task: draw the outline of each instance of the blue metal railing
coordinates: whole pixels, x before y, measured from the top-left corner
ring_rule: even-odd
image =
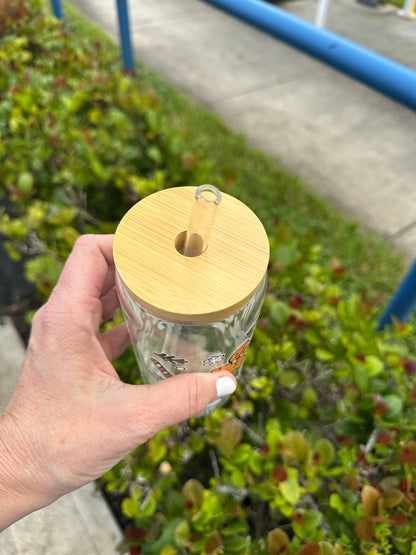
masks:
[[[62,4],[61,0],[51,0],[52,6],[53,11],[56,18],[57,17],[59,19],[64,19],[64,16]]]
[[[336,34],[321,28],[305,20],[267,3],[262,0],[203,0],[206,2],[232,14],[266,32],[314,56],[400,102],[416,110],[416,72],[377,53],[363,47]]]
[[[416,307],[416,260],[411,267],[394,293],[387,306],[379,319],[378,326],[378,330],[382,330],[387,326],[391,326],[394,318],[400,322],[404,322],[408,320],[410,316]]]
[[[119,23],[120,36],[122,52],[123,62],[125,69],[134,72],[135,69],[134,64],[134,59],[130,31],[128,8],[127,0],[117,0],[117,7]]]

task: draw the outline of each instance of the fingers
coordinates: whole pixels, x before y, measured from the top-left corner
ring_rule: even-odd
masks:
[[[209,373],[185,373],[163,380],[152,385],[142,386],[126,386],[130,391],[130,399],[128,403],[128,410],[132,413],[130,417],[146,425],[146,431],[141,428],[141,432],[145,431],[147,437],[140,439],[145,441],[161,430],[198,414],[208,405],[220,397],[228,395],[234,392],[236,388],[236,379],[228,372],[220,372],[215,374]]]
[[[62,296],[70,302],[77,301],[81,307],[85,303],[88,305],[92,300],[97,299],[106,294],[114,285],[114,263],[112,251],[113,243],[113,235],[84,235],[77,240],[73,249],[64,267],[56,288],[56,293],[63,292]]]
[[[130,340],[126,323],[122,323],[112,328],[101,335],[100,340],[101,345],[105,354],[110,361],[114,360],[120,356],[124,351],[130,343]]]
[[[120,305],[118,297],[114,286],[109,292],[109,293],[102,297],[101,300],[102,306],[102,310],[101,321],[104,322],[111,318],[116,310]]]

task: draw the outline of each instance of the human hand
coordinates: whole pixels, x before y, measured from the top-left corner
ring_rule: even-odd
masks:
[[[197,414],[218,396],[233,393],[236,380],[227,372],[216,374],[204,373],[184,374],[150,385],[135,386],[121,382],[110,361],[118,357],[130,342],[126,325],[121,324],[104,333],[100,333],[100,324],[110,318],[119,305],[115,289],[115,268],[112,254],[113,236],[89,235],[78,240],[48,301],[35,315],[27,353],[19,380],[12,398],[0,421],[0,530],[25,515],[52,502],[62,495],[98,478],[138,445],[145,442],[160,430]]]

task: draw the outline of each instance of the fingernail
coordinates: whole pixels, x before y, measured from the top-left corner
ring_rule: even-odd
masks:
[[[217,397],[222,397],[233,393],[236,389],[236,385],[233,379],[229,377],[220,377],[216,382]]]

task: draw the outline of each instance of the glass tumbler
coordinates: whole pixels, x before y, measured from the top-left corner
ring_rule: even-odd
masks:
[[[267,236],[261,223],[252,211],[241,202],[210,185],[197,187],[182,187],[167,189],[146,197],[130,209],[118,225],[114,241],[114,256],[116,267],[116,285],[123,314],[126,321],[143,383],[154,383],[183,372],[214,372],[225,370],[233,373],[238,378],[262,305],[267,285],[267,268],[269,257],[269,246]],[[201,414],[206,414],[227,401],[225,397],[210,404]]]

